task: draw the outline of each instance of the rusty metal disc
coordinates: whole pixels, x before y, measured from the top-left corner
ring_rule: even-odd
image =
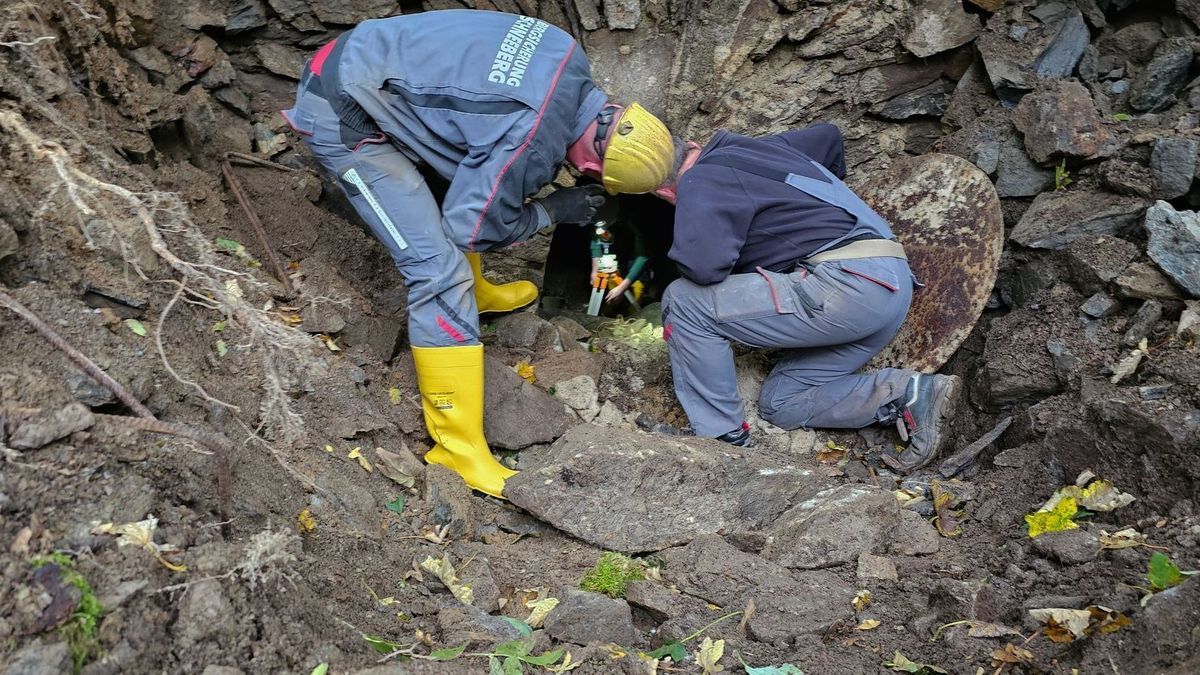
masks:
[[[889,223],[906,250],[912,270],[924,287],[916,289],[909,316],[893,341],[868,364],[865,368],[899,367],[932,373],[944,364],[967,337],[980,316],[996,280],[1004,238],[1003,221],[999,199],[990,179],[970,162],[947,154],[929,154],[894,161],[887,171],[869,175],[855,187],[857,193]]]

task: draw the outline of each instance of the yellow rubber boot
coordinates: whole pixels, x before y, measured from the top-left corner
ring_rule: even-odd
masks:
[[[479,313],[497,312],[495,313],[508,312],[527,306],[537,298],[538,292],[537,287],[531,282],[523,280],[504,284],[493,284],[482,277],[479,253],[466,253],[474,278],[474,290]]]
[[[502,499],[505,480],[517,473],[500,464],[491,453],[483,434],[483,345],[453,347],[412,347],[426,425],[436,445],[424,456],[427,462],[443,465],[457,472],[471,488]]]

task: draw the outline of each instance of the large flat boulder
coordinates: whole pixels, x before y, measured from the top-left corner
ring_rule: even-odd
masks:
[[[1193,297],[1200,297],[1200,218],[1195,211],[1178,211],[1165,201],[1159,201],[1147,211],[1144,225],[1149,234],[1147,251],[1151,259],[1181,288]]]
[[[629,553],[658,550],[687,543],[697,536],[725,531],[745,531],[765,526],[797,500],[818,492],[823,485],[819,476],[793,465],[790,458],[759,449],[747,451],[709,439],[674,437],[586,425],[569,430],[538,462],[507,481],[505,496],[537,517],[596,546]]]
[[[753,639],[765,642],[793,639],[801,635],[823,632],[835,623],[850,617],[854,590],[829,571],[811,571],[795,574],[781,565],[733,547],[720,537],[708,535],[697,538],[689,545],[664,552],[664,580],[688,595],[728,608],[744,607],[752,600],[756,609],[747,622],[747,629]]]
[[[1036,198],[1009,235],[1010,240],[1029,248],[1058,249],[1081,237],[1099,235],[1116,235],[1132,227],[1144,212],[1147,202],[1141,198],[1087,190],[1071,190],[1042,193]]]
[[[1109,155],[1115,147],[1115,139],[1101,121],[1090,93],[1084,86],[1076,82],[1059,80],[1040,83],[1036,91],[1024,97],[1014,110],[1012,120],[1024,137],[1025,146],[1032,158],[1040,164],[1062,158],[1081,159]]]
[[[871,486],[841,485],[818,493],[788,510],[770,527],[762,555],[788,568],[811,570],[855,562],[862,553],[882,553],[886,551],[901,517],[898,502],[891,493]]]

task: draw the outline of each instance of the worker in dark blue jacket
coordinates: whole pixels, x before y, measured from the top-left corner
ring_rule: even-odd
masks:
[[[859,428],[875,423],[896,423],[909,445],[903,452],[889,452],[884,459],[897,470],[911,471],[930,462],[945,441],[944,427],[958,396],[959,378],[897,369],[856,372],[893,339],[907,315],[915,285],[902,246],[895,240],[888,224],[841,181],[845,176],[842,137],[835,125],[817,124],[804,129],[756,139],[720,131],[694,159],[688,157],[676,186],[677,203],[671,256],[683,276],[668,287],[663,300],[664,322],[676,393],[696,434],[746,446],[751,440],[737,388],[731,341],[758,348],[785,348],[787,352],[762,385],[759,415],[781,428]]]

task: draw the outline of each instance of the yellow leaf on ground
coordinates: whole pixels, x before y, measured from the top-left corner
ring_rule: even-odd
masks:
[[[859,630],[866,631],[872,630],[878,627],[882,623],[875,619],[867,619],[862,622],[855,627]]]
[[[558,599],[552,597],[548,597],[540,600],[532,600],[525,603],[526,607],[532,610],[525,623],[534,628],[538,628],[542,623],[546,617],[559,603]]]
[[[456,572],[447,554],[440,560],[428,556],[419,564],[422,568],[434,574],[462,604],[471,604],[473,597],[473,592],[470,586],[461,584]]]
[[[706,636],[702,642],[696,655],[695,656],[697,664],[701,666],[704,675],[711,675],[717,673],[723,672],[724,668],[718,664],[723,655],[725,640],[718,640],[714,641],[709,637]]]
[[[514,368],[515,372],[523,379],[532,384],[536,382],[535,368],[527,361],[521,360],[523,361],[518,362]]]
[[[1092,605],[1086,609],[1091,615],[1091,622],[1088,629],[1089,634],[1094,632],[1107,633],[1114,632],[1122,628],[1132,625],[1132,621],[1127,616],[1120,612],[1104,606]]]
[[[331,352],[336,352],[341,351],[341,347],[336,344],[333,338],[325,334],[320,334],[317,336]]]
[[[400,389],[395,387],[388,388],[388,393],[389,401],[391,405],[399,405],[402,401],[402,393]]]
[[[332,445],[327,444],[324,448],[325,452],[329,453],[333,453],[334,449]]]
[[[297,528],[300,533],[303,534],[310,532],[316,528],[316,520],[309,508],[304,508],[297,516]]]
[[[361,447],[355,447],[348,453],[347,458],[352,459],[356,459],[360,465],[366,472],[373,472],[373,467],[367,458],[361,454]]]
[[[1079,510],[1075,498],[1067,496],[1061,499],[1049,510],[1041,510],[1025,516],[1025,520],[1028,526],[1028,534],[1032,538],[1048,532],[1053,532],[1073,529],[1077,529],[1078,525],[1072,520]]]
[[[855,611],[861,611],[871,604],[872,596],[870,591],[865,589],[859,591],[852,600],[852,605]]]

